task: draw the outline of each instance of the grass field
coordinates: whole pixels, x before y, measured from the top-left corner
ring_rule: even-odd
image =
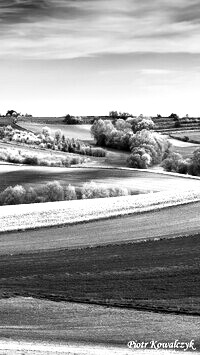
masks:
[[[61,130],[66,137],[84,140],[89,141],[93,141],[93,138],[91,137],[90,130],[91,125],[70,125],[62,124],[62,121],[60,124],[50,123],[49,122],[48,126],[51,130],[52,134],[54,134],[58,129],[62,129]],[[45,125],[44,123],[23,122],[19,121],[18,123],[21,127],[31,131],[35,133],[41,133],[42,129]]]
[[[119,185],[128,187],[142,192],[171,190],[188,189],[199,188],[200,184],[200,180],[188,179],[181,176],[179,177],[161,174],[153,173],[146,171],[137,171],[113,169],[95,168],[54,168],[42,167],[20,166],[4,165],[6,166],[1,166],[1,181],[0,192],[8,186],[20,184],[24,186],[34,186],[43,185],[50,181],[57,180],[63,185],[71,184],[76,186],[80,186],[84,183],[92,180],[98,183],[104,183],[110,185]]]
[[[199,324],[199,318],[193,316],[167,315],[137,311],[130,309],[109,308],[95,305],[82,304],[63,302],[54,302],[45,300],[18,298],[4,299],[0,300],[0,314],[1,320],[0,333],[0,337],[8,341],[15,340],[19,343],[19,339],[34,342],[49,341],[50,348],[58,344],[66,345],[63,353],[67,355],[68,346],[77,344],[79,348],[81,354],[107,355],[106,349],[102,347],[116,345],[121,346],[110,354],[117,355],[124,355],[123,350],[127,350],[126,355],[133,352],[127,349],[127,344],[129,340],[148,341],[155,340],[169,342],[177,339],[184,341],[195,340],[195,345],[198,349],[200,345]],[[81,352],[81,344],[84,348],[87,342],[88,347],[92,347],[93,352]],[[95,352],[97,346],[103,350]],[[25,345],[22,350],[25,355]],[[75,354],[79,353],[77,348]]]
[[[90,125],[73,125],[49,124],[49,126],[52,130],[52,132],[60,128],[64,133],[67,136],[71,138],[77,138],[81,140],[84,140],[93,144],[93,140],[90,133]],[[106,149],[108,153],[106,159],[101,163],[105,165],[126,166],[126,161],[128,153],[126,152],[122,152],[112,149]],[[194,150],[198,148],[198,145],[193,144],[185,142],[181,142],[175,139],[169,139],[173,146],[172,150],[182,155],[185,159],[191,157]],[[36,133],[40,132],[44,124],[39,123],[25,122],[18,122],[22,127],[32,131]],[[174,133],[172,137],[178,137],[186,135],[193,137],[193,134],[196,139],[200,132],[186,131],[186,133]],[[200,137],[199,140],[200,142]]]
[[[189,138],[189,142],[192,142],[200,144],[200,131],[189,131],[185,130],[187,131],[177,132],[172,134],[173,137],[179,139],[184,140],[185,137],[188,137]]]

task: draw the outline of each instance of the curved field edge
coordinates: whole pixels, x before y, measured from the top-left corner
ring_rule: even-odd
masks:
[[[0,345],[0,350],[5,350],[4,354],[13,349],[29,354],[30,350],[34,354],[71,354],[106,355],[117,354],[124,355],[128,353],[127,343],[132,340],[151,341],[152,339],[164,342],[171,342],[177,339],[183,341],[187,341],[194,338],[195,346],[199,350],[200,340],[198,326],[199,321],[197,317],[189,316],[184,316],[166,315],[130,310],[80,304],[61,302],[59,303],[43,300],[20,298],[0,300],[1,318],[0,336],[1,340]],[[149,351],[145,349],[145,354],[150,354],[154,354],[154,350]],[[161,349],[158,354],[166,354]],[[27,325],[27,313],[29,316],[29,321]],[[138,350],[137,354],[144,354]]]
[[[145,310],[163,313],[185,314],[200,316],[200,308],[199,286],[200,282],[200,239],[198,234],[188,237],[133,243],[110,245],[77,249],[47,250],[31,253],[1,255],[0,299],[4,299],[12,297],[32,297],[42,300],[56,301],[60,303],[68,301],[84,304],[97,304],[115,308]]]
[[[144,195],[131,196],[127,196],[111,198],[84,200],[67,201],[44,203],[39,204],[2,206],[0,208],[0,232],[23,230],[37,228],[72,224],[121,216],[155,210],[177,205],[178,205],[200,201],[200,191],[191,190],[191,191],[166,192],[152,193]]]

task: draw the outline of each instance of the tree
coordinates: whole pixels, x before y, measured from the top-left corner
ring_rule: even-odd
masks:
[[[22,186],[18,185],[14,186],[16,187],[10,187],[12,186],[7,187],[0,195],[0,203],[3,205],[11,205],[22,204],[24,201],[25,196],[26,192],[24,188]]]
[[[193,174],[196,175],[200,175],[200,148],[196,149],[193,153],[193,155],[191,159],[192,171]]]
[[[109,113],[109,117],[114,118],[118,118],[119,115],[117,111],[110,111]]]
[[[14,110],[8,110],[6,114],[6,116],[13,116],[17,117],[21,114],[19,113],[18,113]]]
[[[46,126],[42,128],[42,133],[45,137],[46,138],[50,136],[51,134],[51,129],[48,127]]]
[[[180,154],[173,152],[167,157],[167,158],[163,160],[162,165],[162,166],[165,170],[169,172],[174,171],[172,172],[177,172],[180,159],[181,160],[182,160],[182,156]]]
[[[64,192],[62,187],[58,181],[52,181],[54,182],[50,182],[45,186],[43,191],[44,195],[46,201],[59,201],[64,200]]]
[[[82,118],[80,117],[75,117],[68,114],[67,114],[64,119],[63,122],[70,125],[78,124],[82,124],[83,122]]]
[[[62,131],[59,129],[55,131],[55,143],[58,144],[60,143],[62,136]]]
[[[100,119],[96,121],[95,121],[92,126],[91,129],[91,133],[95,139],[98,145],[106,146],[107,141],[110,134],[114,129],[114,127],[111,121],[109,120],[104,120]]]
[[[64,199],[67,200],[75,200],[77,199],[77,195],[76,192],[75,187],[69,184],[69,185],[65,187],[64,192]]]
[[[170,118],[174,118],[172,119],[176,120],[180,117],[176,114],[174,113],[171,113],[169,117]]]
[[[144,129],[151,130],[155,127],[154,123],[150,117],[145,117],[142,115],[139,116],[135,118],[129,119],[127,121],[128,123],[129,121],[132,127],[133,132],[135,133]]]
[[[131,151],[131,155],[128,159],[128,163],[130,167],[145,168],[160,163],[163,159],[169,152],[169,144],[166,138],[157,133],[146,130],[138,131],[138,132],[130,138],[130,143],[129,141]]]

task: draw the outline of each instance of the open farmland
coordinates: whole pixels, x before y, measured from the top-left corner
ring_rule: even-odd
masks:
[[[93,142],[93,138],[91,137],[90,130],[91,125],[64,125],[48,124],[52,131],[52,133],[59,129],[61,129],[65,135],[71,138],[77,138],[81,140],[89,142],[91,145]],[[107,153],[107,157],[105,159],[101,159],[101,165],[123,166],[127,166],[126,161],[129,153],[120,151],[114,149],[110,149],[106,148]],[[194,150],[198,148],[198,144],[187,142],[182,142],[177,139],[169,138],[169,140],[172,144],[172,149],[173,151],[182,155],[184,159],[189,158],[192,156]],[[22,127],[32,131],[35,133],[41,132],[42,128],[45,125],[40,123],[24,122],[19,122],[19,125]],[[194,138],[198,136],[199,138],[199,132],[187,131],[185,132],[177,132],[173,134],[173,138],[185,136],[186,134]]]
[[[181,141],[177,139],[176,140],[174,135],[172,136],[175,138],[169,138],[169,141],[172,145],[172,149],[173,151],[182,155],[184,159],[191,158],[193,154],[194,151],[199,148],[199,145],[194,143],[187,142]]]
[[[1,268],[1,277],[0,281],[1,297],[23,296],[60,301],[74,301],[101,304],[139,309],[200,315],[200,300],[199,296],[200,278],[200,237],[195,236],[127,244],[100,246],[95,248],[48,250],[23,254],[22,253],[2,254],[0,262]]]
[[[34,186],[43,185],[50,181],[58,180],[63,185],[71,184],[77,186],[81,186],[84,182],[94,181],[97,183],[104,183],[110,186],[115,185],[119,185],[134,189],[139,192],[164,191],[169,190],[167,191],[183,189],[188,190],[196,188],[200,188],[200,179],[190,179],[183,176],[175,176],[168,174],[160,174],[147,171],[132,170],[126,169],[92,168],[57,168],[25,166],[9,165],[2,165],[0,174],[1,180],[1,190],[5,189],[8,186],[19,184],[25,186]]]
[[[117,346],[126,346],[127,341],[134,339],[145,340],[174,341],[174,337],[183,341],[194,339],[196,348],[200,348],[199,329],[199,317],[185,315],[167,314],[167,312],[199,314],[199,290],[200,240],[199,235],[189,237],[190,234],[199,232],[199,202],[150,213],[74,226],[13,233],[0,235],[0,266],[1,272],[0,285],[1,291],[0,312],[0,338],[10,338],[9,343],[16,349],[19,343],[13,344],[13,340],[21,341],[23,351],[26,355],[24,339],[33,343],[29,349],[37,347],[38,342],[43,341],[53,342],[49,346],[56,354],[55,344],[66,344],[64,355],[68,350],[75,354],[91,354],[88,347],[90,343],[92,355],[98,345],[97,354],[106,354],[104,346],[115,345],[114,354],[123,354]],[[175,236],[187,234],[187,237],[131,244],[122,244],[122,239],[132,240]],[[120,306],[120,308],[103,307],[87,303],[94,303]],[[141,310],[153,310],[165,313],[159,315],[153,312],[135,311],[132,307]],[[111,242],[111,245],[86,248],[88,246]],[[73,300],[87,304],[72,303]],[[4,350],[8,348],[6,341]],[[41,353],[46,354],[43,347]],[[3,352],[10,355],[15,353]]]
[[[9,337],[13,340],[47,341],[89,344],[94,348],[96,344],[124,346],[131,338],[139,340],[150,340],[154,338],[165,341],[177,338],[184,340],[195,339],[195,345],[200,349],[199,326],[200,306],[199,289],[200,285],[199,270],[200,261],[199,214],[200,202],[161,209],[156,211],[141,213],[124,217],[74,225],[0,234],[1,273],[0,284],[0,318],[0,338]],[[160,191],[168,196],[184,191],[200,191],[200,180],[181,176],[144,171],[94,167],[68,168],[58,168],[6,165],[1,165],[1,190],[10,185],[37,186],[45,185],[47,182],[57,180],[63,185],[71,184],[78,187],[91,180],[111,186],[120,185],[135,189],[135,193]],[[95,160],[106,165],[122,165],[127,153],[109,149],[107,157]],[[183,149],[188,155],[188,148],[194,151],[194,145],[174,141],[174,149]],[[64,206],[59,202],[59,211],[53,208],[48,215],[51,222],[58,216]],[[78,206],[77,210],[80,215],[84,214],[88,207],[84,204]],[[70,220],[74,208],[69,209],[71,200],[65,211]],[[72,138],[77,130],[77,126],[73,126],[71,130]],[[30,206],[22,205],[19,214],[24,208],[28,211]],[[105,205],[104,213],[110,202],[100,201]],[[13,214],[17,206],[8,207]],[[140,197],[143,204],[148,195]],[[13,222],[16,226],[17,212]],[[34,208],[40,210],[41,204]],[[156,194],[149,194],[152,199]],[[31,219],[26,218],[31,225]],[[147,312],[147,310],[161,313]],[[128,196],[136,198],[140,196]],[[56,130],[61,127],[55,126]],[[71,201],[77,203],[82,201]],[[35,218],[32,212],[31,217]],[[89,350],[84,351],[89,354]]]
[[[18,298],[0,300],[0,314],[1,320],[0,337],[4,339],[6,349],[12,342],[5,339],[12,337],[15,341],[15,345],[21,346],[24,355],[26,350],[25,340],[36,345],[43,345],[41,352],[44,355],[45,345],[48,341],[48,351],[56,351],[56,346],[63,344],[63,354],[73,354],[72,349],[74,349],[74,353],[93,355],[123,355],[131,353],[127,348],[128,341],[136,339],[146,341],[150,341],[153,339],[161,341],[174,341],[174,337],[183,341],[190,339],[194,339],[196,348],[199,348],[200,342],[198,318],[193,316],[165,315],[147,312],[136,311],[132,309],[109,308],[100,306],[74,303],[62,302],[58,303],[45,300]],[[29,350],[32,349],[29,342]],[[24,340],[19,342],[19,338]],[[40,342],[45,340],[45,344]],[[150,354],[155,354],[151,350]]]
[[[189,131],[183,130],[185,131],[177,132],[176,132],[170,135],[174,138],[175,138],[185,141],[183,140],[188,139],[189,142],[193,142],[199,144],[200,144],[200,133],[199,129],[198,131]]]
[[[54,134],[58,129],[62,129],[61,130],[65,136],[70,138],[74,138],[87,141],[93,141],[93,138],[91,137],[90,130],[91,125],[68,125],[60,123],[61,124],[49,123],[48,122],[48,126],[51,130],[52,134]],[[37,134],[42,132],[42,128],[46,125],[41,123],[23,122],[19,121],[18,125]]]

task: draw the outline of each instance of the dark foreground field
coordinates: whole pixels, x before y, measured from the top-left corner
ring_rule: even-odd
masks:
[[[129,244],[114,245],[72,250],[66,250],[43,251],[34,253],[1,255],[0,264],[0,280],[1,298],[17,296],[28,296],[57,301],[73,301],[102,304],[116,306],[132,307],[139,309],[188,314],[200,315],[200,235],[195,236]]]

